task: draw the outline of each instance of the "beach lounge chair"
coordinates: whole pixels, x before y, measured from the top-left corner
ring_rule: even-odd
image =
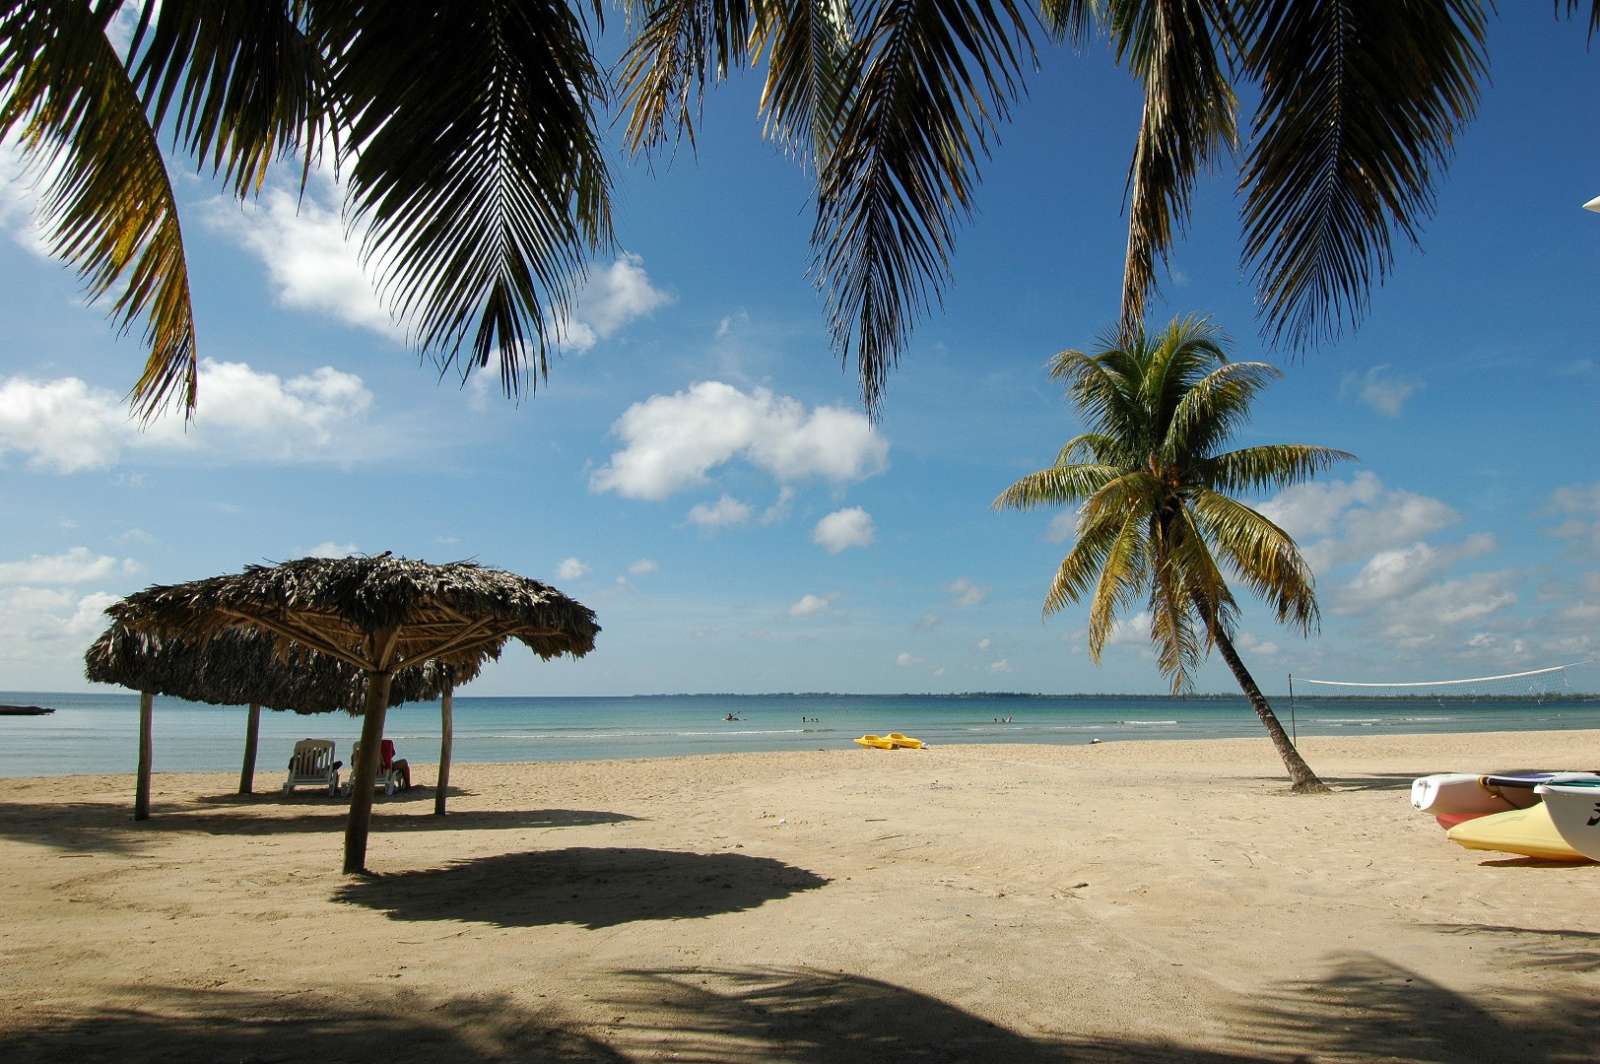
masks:
[[[395,746],[391,740],[384,739],[380,747],[380,760],[375,779],[376,787],[383,789],[385,796],[392,796],[408,782],[406,773],[401,770],[400,763],[394,758]],[[360,742],[353,745],[352,767],[358,762],[361,746]],[[348,783],[345,790],[349,790]]]
[[[338,775],[343,763],[334,759],[335,744],[332,740],[320,739],[303,739],[296,742],[288,767],[288,775],[282,790],[283,795],[289,795],[297,786],[310,786],[325,787],[330,797],[336,797],[339,792]]]

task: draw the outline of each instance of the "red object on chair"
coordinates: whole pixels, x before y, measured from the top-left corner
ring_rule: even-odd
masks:
[[[380,771],[388,771],[392,766],[396,750],[394,741],[386,739],[382,739],[380,747]]]

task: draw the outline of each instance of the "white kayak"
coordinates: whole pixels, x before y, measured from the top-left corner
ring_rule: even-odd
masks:
[[[1459,773],[1439,773],[1414,779],[1411,790],[1411,802],[1415,809],[1436,816],[1483,815],[1532,806],[1540,801],[1534,789],[1536,785],[1557,775],[1553,772],[1499,774]],[[1512,781],[1527,779],[1526,785],[1517,786]]]
[[[1583,779],[1569,779],[1543,784],[1538,788],[1551,819],[1563,840],[1575,850],[1592,860],[1600,861],[1600,777],[1590,777]]]

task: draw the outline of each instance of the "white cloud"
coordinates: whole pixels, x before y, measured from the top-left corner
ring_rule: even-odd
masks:
[[[786,484],[781,486],[779,494],[773,504],[766,508],[761,517],[761,523],[766,526],[786,520],[792,510],[792,503],[795,493],[794,489]]]
[[[1587,484],[1570,485],[1554,490],[1551,499],[1552,509],[1565,518],[1550,531],[1556,537],[1572,540],[1575,549],[1584,552],[1600,552],[1600,481]]]
[[[252,369],[248,364],[205,360],[200,367],[200,409],[187,429],[179,417],[168,415],[142,428],[130,419],[122,397],[72,376],[43,381],[20,376],[0,379],[0,456],[20,455],[30,470],[71,473],[112,466],[129,451],[180,452],[208,461],[293,462],[359,457],[371,453],[372,438],[365,421],[373,399],[360,377],[327,367],[286,379]]]
[[[654,573],[659,570],[659,565],[654,559],[642,558],[628,565],[628,572],[633,575],[640,576]]]
[[[1007,673],[1011,671],[1011,667],[1008,659],[999,659],[990,663],[989,667],[990,673]]]
[[[838,593],[833,593],[823,596],[808,593],[804,595],[789,608],[789,614],[793,617],[807,617],[828,610],[833,602],[837,599]]]
[[[587,351],[600,341],[608,338],[632,321],[649,314],[672,301],[671,296],[653,285],[645,269],[643,257],[625,252],[608,266],[592,267],[583,286],[576,296],[570,318],[557,324],[556,333],[561,346],[574,351]]]
[[[896,658],[896,665],[903,668],[912,667],[921,663],[924,659],[913,655],[908,652],[900,652]]]
[[[818,406],[808,412],[800,401],[760,388],[747,392],[718,381],[704,381],[671,395],[657,395],[628,407],[611,429],[624,443],[590,479],[592,491],[614,491],[626,497],[658,501],[706,481],[710,471],[739,457],[783,482],[818,476],[840,484],[881,473],[887,466],[888,442],[872,431],[863,415],[844,407]]]
[[[0,143],[0,225],[20,247],[40,257],[50,258],[50,234],[38,221],[40,194],[59,167],[60,163],[47,167],[36,162],[31,165],[15,137]]]
[[[1280,652],[1280,648],[1277,643],[1267,640],[1263,640],[1247,632],[1239,634],[1236,641],[1240,650],[1251,657],[1260,658],[1267,658],[1276,657]]]
[[[990,649],[992,645],[992,640],[988,637],[984,637],[979,639],[976,645],[979,651],[987,653]]]
[[[33,555],[24,560],[0,563],[0,584],[9,585],[32,584],[52,585],[86,583],[104,579],[120,571],[137,572],[139,567],[130,558],[119,562],[115,557],[95,554],[86,547],[78,546],[56,555]]]
[[[139,528],[130,528],[115,536],[116,542],[128,544],[153,545],[156,541],[156,537],[146,530]]]
[[[1352,372],[1345,374],[1340,387],[1340,397],[1353,397],[1378,412],[1390,418],[1399,417],[1406,401],[1422,387],[1420,381],[1395,375],[1388,364],[1380,364],[1372,367],[1364,373]]]
[[[1322,574],[1335,566],[1370,557],[1374,553],[1406,547],[1459,522],[1460,514],[1439,499],[1402,490],[1385,489],[1379,477],[1366,471],[1349,480],[1293,485],[1257,508],[1297,540],[1311,569]]]
[[[103,592],[78,593],[65,590],[34,587],[0,588],[0,663],[9,673],[22,669],[46,671],[56,668],[65,660],[80,660],[90,640],[110,623],[103,611],[119,597]]]
[[[938,627],[942,624],[942,618],[936,613],[930,611],[923,613],[914,626],[920,630],[931,630]]]
[[[567,557],[560,562],[557,568],[557,578],[564,580],[577,580],[586,575],[590,570],[590,566],[576,557]]]
[[[987,599],[991,589],[985,585],[980,585],[962,576],[944,586],[945,590],[951,597],[951,605],[962,608],[979,605]]]
[[[1364,564],[1353,579],[1338,592],[1338,608],[1343,612],[1358,612],[1411,594],[1457,561],[1483,555],[1495,549],[1496,541],[1491,533],[1477,533],[1459,543],[1437,548],[1420,541],[1406,547],[1379,551]]]
[[[875,538],[875,526],[869,513],[860,507],[853,507],[829,513],[819,521],[812,531],[811,540],[832,554],[837,554],[851,547],[866,547],[873,543]]]
[[[363,267],[358,250],[365,229],[353,231],[349,239],[337,205],[343,191],[326,174],[314,174],[303,199],[282,188],[269,186],[255,199],[242,202],[219,196],[208,203],[201,217],[212,230],[233,240],[265,265],[275,299],[284,306],[330,317],[394,340],[403,341],[405,332],[379,300],[373,279]]]
[[[1114,622],[1105,642],[1107,647],[1125,644],[1145,644],[1149,642],[1152,628],[1152,614],[1148,611],[1142,611],[1134,615],[1119,619]]]
[[[704,527],[725,527],[745,524],[749,519],[752,513],[750,506],[724,493],[714,504],[696,504],[689,512],[687,516],[690,523]]]
[[[337,559],[353,556],[359,553],[359,547],[353,543],[340,543],[330,540],[326,540],[305,549],[301,553],[304,557],[327,558]]]
[[[1051,543],[1061,543],[1073,538],[1076,531],[1077,515],[1076,511],[1064,511],[1054,515],[1049,524],[1045,538]]]

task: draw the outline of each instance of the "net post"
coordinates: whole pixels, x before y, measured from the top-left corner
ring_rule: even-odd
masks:
[[[1292,672],[1288,676],[1288,686],[1290,702],[1291,714],[1292,743],[1297,747],[1297,730],[1296,711]]]

